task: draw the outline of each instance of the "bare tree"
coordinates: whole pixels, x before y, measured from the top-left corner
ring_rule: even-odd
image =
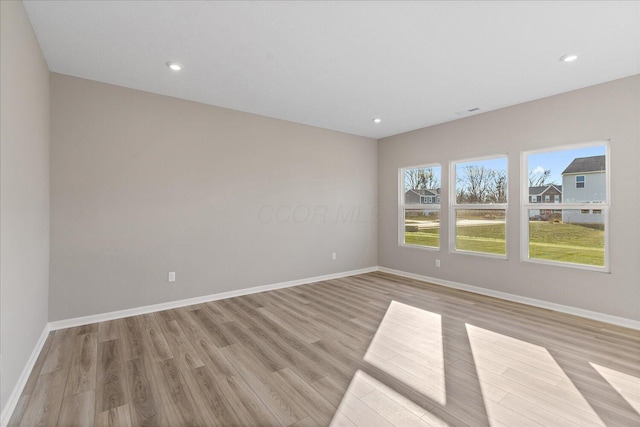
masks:
[[[554,184],[557,182],[553,181],[549,181],[551,170],[538,170],[542,168],[538,168],[529,171],[528,179],[529,183],[529,187],[544,186]]]
[[[464,168],[462,173],[457,178],[458,181],[456,199],[457,203],[506,203],[507,199],[507,174],[505,170],[496,170],[488,168],[484,166],[470,165]]]
[[[489,190],[491,202],[496,203],[507,203],[507,174],[505,170],[492,170],[490,180],[490,190]]]
[[[417,190],[434,189],[439,188],[440,184],[439,179],[433,168],[425,168],[423,169],[411,169],[405,171],[405,191],[412,189]]]
[[[457,203],[482,203],[486,202],[491,189],[493,170],[487,168],[483,166],[469,165],[464,168],[462,174],[457,178],[460,185],[460,189],[457,194]]]

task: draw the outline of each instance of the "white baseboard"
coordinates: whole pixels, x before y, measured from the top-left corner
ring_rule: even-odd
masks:
[[[307,284],[378,271],[479,294],[552,310],[629,328],[640,330],[640,321],[605,314],[601,313],[502,292],[460,283],[383,267],[376,266],[367,268],[267,285],[168,302],[129,309],[51,322],[46,325],[15,386],[0,417],[0,427],[5,427],[8,423],[36,361],[50,331],[143,314],[212,301]]]
[[[467,291],[478,294],[489,296],[533,306],[552,310],[581,317],[637,330],[640,330],[640,321],[621,317],[614,316],[602,313],[554,303],[493,290],[442,279],[431,277],[383,267],[378,267],[378,271],[431,283],[443,286]]]
[[[50,322],[49,325],[50,330],[55,330],[79,326],[149,313],[160,311],[229,298],[279,289],[346,277],[361,274],[378,271],[378,266],[325,275],[266,285],[231,291],[151,305],[116,311],[74,318]]]
[[[23,390],[27,382],[33,368],[50,332],[49,325],[45,325],[41,335],[36,344],[9,398],[0,416],[0,427],[6,427],[17,405]]]
[[[180,300],[123,310],[51,322],[46,325],[10,396],[4,409],[0,415],[0,427],[6,427],[17,405],[23,390],[50,331],[95,323],[175,308],[256,293],[318,282],[378,271],[378,266],[319,276],[238,290]]]

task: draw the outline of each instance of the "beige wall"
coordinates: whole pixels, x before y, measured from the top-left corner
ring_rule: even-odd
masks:
[[[2,368],[0,405],[3,409],[47,322],[48,310],[49,246],[49,72],[21,2],[0,1],[0,64],[0,237],[0,348],[2,355]]]
[[[373,140],[57,74],[51,74],[52,129],[52,175],[50,320],[64,319],[374,266],[377,262],[377,227],[372,212],[377,202],[376,176],[377,143]],[[177,272],[177,282],[171,285],[166,281],[169,270]],[[331,252],[337,252],[337,261],[331,261]]]
[[[379,264],[385,267],[517,295],[640,321],[640,261],[640,220],[639,176],[640,151],[640,75],[619,80],[388,138],[379,141],[378,162],[378,185],[381,220],[379,224]],[[520,261],[519,209],[519,167],[521,151],[604,139],[611,139],[611,171],[610,248],[611,274],[529,263]],[[439,253],[397,246],[398,168],[434,162],[442,163],[443,177],[448,176],[450,161],[508,153],[509,167],[509,206],[507,232],[508,260],[449,253],[446,247]],[[442,241],[447,242],[448,207],[443,205]],[[443,192],[448,193],[448,180],[443,180]],[[435,259],[441,259],[441,268],[435,268]]]
[[[0,296],[1,406],[5,404],[48,319],[57,320],[380,265],[387,267],[640,321],[640,262],[640,221],[636,220],[640,211],[640,75],[380,140],[373,140],[65,76],[49,73],[21,3],[2,1],[1,6],[1,52]],[[520,151],[604,139],[611,139],[611,274],[520,262],[519,252],[519,168]],[[452,160],[503,153],[509,154],[510,202],[508,230],[508,260],[397,247],[397,176],[399,167],[439,161],[445,177]],[[167,283],[167,272],[177,271],[177,283]],[[51,164],[51,212],[49,206],[49,160]],[[442,260],[442,268],[434,268],[435,258]],[[377,223],[376,206],[380,206],[381,221]],[[446,225],[441,238],[448,240]]]

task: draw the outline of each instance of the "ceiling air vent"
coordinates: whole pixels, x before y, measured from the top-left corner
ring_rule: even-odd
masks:
[[[460,116],[460,117],[469,115],[477,112],[481,110],[479,107],[475,107],[470,109],[454,113],[456,114],[454,115]]]

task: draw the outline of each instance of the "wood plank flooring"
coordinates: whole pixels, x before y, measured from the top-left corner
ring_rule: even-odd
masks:
[[[9,426],[415,426],[640,426],[640,332],[381,273],[372,273],[51,332],[11,419]]]

